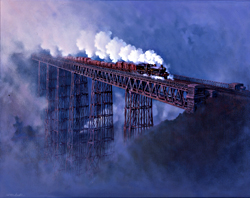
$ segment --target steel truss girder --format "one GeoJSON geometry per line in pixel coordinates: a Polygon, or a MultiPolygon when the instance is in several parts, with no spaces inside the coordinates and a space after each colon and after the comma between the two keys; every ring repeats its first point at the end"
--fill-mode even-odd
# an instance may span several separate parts
{"type": "Polygon", "coordinates": [[[152,99],[126,90],[125,95],[125,109],[124,114],[125,112],[124,133],[124,139],[125,141],[140,134],[147,129],[148,129],[153,126],[153,120],[152,103],[152,99]]]}
{"type": "Polygon", "coordinates": [[[247,92],[239,91],[227,88],[229,84],[210,81],[205,80],[201,79],[196,79],[183,76],[175,75],[175,81],[169,80],[156,80],[149,77],[140,75],[136,73],[131,72],[127,72],[85,64],[65,59],[61,57],[54,58],[47,56],[39,56],[33,55],[32,58],[34,60],[55,66],[87,77],[94,78],[99,81],[115,86],[125,89],[129,89],[131,91],[165,103],[184,109],[188,112],[195,112],[189,109],[196,109],[199,104],[200,100],[202,105],[206,99],[205,94],[201,97],[199,93],[195,93],[193,98],[186,98],[187,95],[190,95],[190,90],[196,92],[196,87],[194,86],[201,85],[205,87],[199,89],[204,91],[207,90],[215,90],[222,94],[227,94],[241,97],[246,98],[250,98],[250,95],[248,91],[247,92]],[[177,91],[180,95],[180,97],[174,97],[170,94],[166,95],[166,90],[170,89],[178,90],[177,91]],[[194,98],[202,98],[201,100],[194,98]]]}
{"type": "Polygon", "coordinates": [[[166,80],[157,80],[131,72],[130,73],[96,66],[92,65],[88,65],[81,63],[79,63],[61,58],[42,57],[32,56],[33,60],[41,61],[64,69],[70,71],[74,72],[81,75],[92,78],[101,82],[119,87],[150,98],[184,109],[187,109],[188,106],[187,101],[185,96],[188,94],[189,87],[187,86],[191,83],[186,83],[178,81],[166,80]],[[172,94],[168,94],[171,92],[172,94]],[[179,94],[177,97],[177,93],[179,94]]]}
{"type": "Polygon", "coordinates": [[[114,140],[113,117],[113,107],[112,90],[112,86],[98,81],[92,80],[91,99],[90,109],[89,126],[87,148],[87,171],[92,172],[98,171],[100,161],[105,160],[111,156],[113,152],[112,143],[114,140]]]}

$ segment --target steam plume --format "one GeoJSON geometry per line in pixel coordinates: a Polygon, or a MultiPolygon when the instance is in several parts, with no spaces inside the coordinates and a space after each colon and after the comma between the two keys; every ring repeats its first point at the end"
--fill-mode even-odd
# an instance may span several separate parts
{"type": "Polygon", "coordinates": [[[95,35],[91,32],[81,31],[81,35],[77,40],[77,44],[78,48],[80,51],[84,50],[89,57],[93,57],[95,55],[102,59],[106,59],[109,58],[113,61],[111,62],[116,62],[119,60],[127,61],[137,63],[145,63],[156,64],[160,65],[163,64],[163,59],[152,50],[148,50],[145,52],[141,49],[126,43],[121,39],[117,37],[111,38],[112,33],[110,32],[105,32],[101,31],[95,35]]]}

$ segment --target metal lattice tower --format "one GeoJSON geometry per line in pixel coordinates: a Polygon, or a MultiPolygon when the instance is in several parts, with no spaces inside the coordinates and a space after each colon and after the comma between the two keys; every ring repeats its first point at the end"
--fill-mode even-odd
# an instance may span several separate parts
{"type": "MultiPolygon", "coordinates": [[[[44,64],[42,65],[39,61],[38,74],[38,96],[45,96],[48,102],[49,98],[49,66],[48,64],[44,64]]],[[[49,120],[50,122],[49,109],[50,108],[49,103],[46,108],[43,116],[44,116],[45,135],[45,158],[47,162],[50,158],[51,160],[51,152],[50,148],[51,144],[50,133],[49,129],[50,125],[49,120]]]]}
{"type": "Polygon", "coordinates": [[[49,147],[49,153],[50,161],[54,163],[52,164],[55,166],[57,160],[58,148],[58,135],[59,131],[58,114],[58,94],[59,74],[59,69],[58,69],[54,67],[49,67],[49,81],[48,86],[49,90],[48,97],[48,108],[49,128],[49,139],[45,141],[50,142],[49,147]]]}
{"type": "Polygon", "coordinates": [[[38,96],[46,96],[48,104],[45,110],[45,153],[46,161],[53,164],[55,173],[59,171],[65,170],[69,171],[76,170],[77,174],[82,173],[84,160],[86,159],[87,152],[88,128],[87,124],[89,116],[88,82],[86,77],[51,66],[47,64],[42,66],[39,61],[38,70],[38,96]]]}
{"type": "Polygon", "coordinates": [[[112,154],[112,149],[111,144],[114,139],[113,122],[113,107],[112,90],[112,86],[98,81],[92,80],[91,99],[90,109],[89,126],[88,136],[87,149],[87,171],[92,172],[97,172],[99,168],[99,163],[105,159],[112,154]]]}
{"type": "Polygon", "coordinates": [[[80,75],[75,74],[74,79],[74,124],[73,151],[75,154],[75,166],[77,174],[82,174],[84,170],[83,168],[83,164],[86,158],[87,152],[87,140],[88,128],[87,123],[89,119],[89,108],[88,87],[88,83],[87,78],[80,75]]]}
{"type": "Polygon", "coordinates": [[[69,117],[70,97],[70,91],[71,77],[71,73],[64,70],[60,70],[59,73],[59,135],[58,140],[59,144],[58,147],[58,162],[59,166],[58,169],[59,171],[64,170],[65,170],[66,166],[66,162],[67,144],[67,139],[69,127],[69,117]]]}
{"type": "Polygon", "coordinates": [[[67,142],[66,159],[66,169],[67,171],[71,171],[74,167],[73,168],[74,155],[73,148],[74,140],[73,142],[74,122],[74,111],[75,107],[74,100],[74,74],[72,71],[70,74],[70,82],[69,105],[68,125],[67,138],[67,142]]]}
{"type": "Polygon", "coordinates": [[[131,139],[129,138],[135,137],[140,134],[145,130],[153,126],[153,122],[152,103],[152,99],[129,91],[125,91],[125,110],[124,135],[124,140],[131,139]]]}
{"type": "Polygon", "coordinates": [[[107,160],[108,158],[112,156],[113,152],[112,142],[114,141],[114,137],[113,118],[113,103],[112,86],[105,83],[101,83],[102,87],[102,96],[101,94],[102,100],[102,117],[103,115],[102,124],[103,128],[102,137],[102,144],[101,153],[103,157],[103,160],[107,160]]]}

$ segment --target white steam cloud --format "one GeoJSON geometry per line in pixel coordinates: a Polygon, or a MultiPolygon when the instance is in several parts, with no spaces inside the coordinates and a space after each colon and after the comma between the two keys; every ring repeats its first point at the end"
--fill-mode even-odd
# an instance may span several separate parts
{"type": "MultiPolygon", "coordinates": [[[[3,39],[1,44],[2,54],[2,62],[6,66],[12,53],[23,53],[27,58],[31,54],[41,49],[49,50],[52,56],[61,55],[66,56],[70,54],[75,55],[80,52],[85,52],[87,56],[92,58],[97,57],[115,62],[120,60],[137,63],[147,63],[160,65],[163,64],[163,59],[152,50],[143,51],[143,49],[136,47],[113,35],[111,31],[100,31],[99,27],[91,23],[87,17],[78,17],[70,12],[67,6],[65,7],[60,3],[53,3],[50,1],[46,1],[37,3],[37,1],[22,1],[22,6],[20,7],[13,1],[9,1],[2,1],[2,25],[1,34],[3,39]],[[15,13],[18,12],[18,17],[14,17],[8,13],[15,13]],[[21,23],[24,21],[29,21],[26,23],[21,23]],[[44,13],[41,16],[40,12],[44,13]],[[70,16],[69,18],[64,16],[70,16]]],[[[87,3],[84,3],[84,8],[87,13],[88,8],[91,9],[91,5],[87,3]]],[[[7,66],[5,67],[1,70],[5,70],[7,66]]]]}
{"type": "Polygon", "coordinates": [[[94,55],[95,51],[95,46],[94,48],[95,43],[94,42],[95,38],[93,33],[85,31],[81,31],[80,36],[77,40],[76,44],[79,50],[85,50],[85,51],[88,56],[88,57],[92,57],[94,55]]]}
{"type": "Polygon", "coordinates": [[[135,47],[130,45],[126,45],[126,46],[121,48],[120,51],[119,56],[120,56],[122,60],[127,61],[129,61],[129,57],[128,57],[134,49],[135,50],[137,49],[135,47]]]}
{"type": "Polygon", "coordinates": [[[98,32],[100,33],[96,34],[95,39],[95,45],[96,49],[97,49],[95,54],[101,58],[101,59],[105,59],[107,56],[106,47],[111,40],[110,38],[111,34],[111,32],[106,33],[104,32],[98,32]]]}
{"type": "Polygon", "coordinates": [[[102,31],[96,34],[95,36],[93,32],[91,32],[81,31],[81,35],[77,40],[77,46],[80,51],[85,51],[88,56],[89,57],[93,57],[95,55],[102,59],[106,59],[108,57],[113,61],[111,62],[116,62],[119,60],[127,61],[137,63],[147,63],[160,65],[163,64],[163,59],[152,50],[148,50],[144,53],[142,49],[136,49],[136,47],[129,44],[128,44],[121,39],[115,37],[111,39],[112,32],[104,32],[102,31]]]}

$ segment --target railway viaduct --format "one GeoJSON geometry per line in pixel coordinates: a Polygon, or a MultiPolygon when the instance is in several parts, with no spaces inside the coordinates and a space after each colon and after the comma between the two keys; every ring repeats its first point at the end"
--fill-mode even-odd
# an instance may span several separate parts
{"type": "Polygon", "coordinates": [[[124,139],[132,138],[153,126],[152,99],[172,105],[183,109],[188,113],[194,113],[199,106],[206,103],[207,98],[212,97],[216,98],[219,95],[224,95],[246,99],[250,99],[250,92],[240,83],[223,83],[193,78],[178,75],[174,75],[174,80],[168,79],[164,80],[156,79],[138,74],[81,63],[61,57],[54,57],[39,54],[41,55],[32,55],[32,60],[38,63],[38,95],[46,97],[48,104],[45,114],[45,152],[47,159],[54,160],[60,163],[54,163],[57,171],[75,169],[78,175],[86,171],[97,172],[101,161],[109,159],[113,152],[112,142],[114,141],[112,85],[125,90],[124,130],[124,139]],[[92,79],[90,99],[89,98],[88,81],[87,77],[92,79]],[[85,169],[81,165],[85,163],[85,169]]]}

